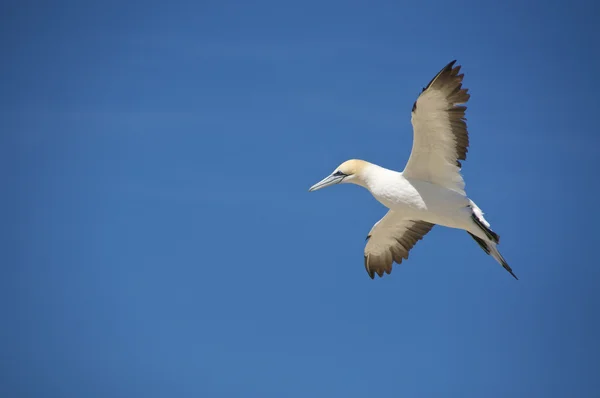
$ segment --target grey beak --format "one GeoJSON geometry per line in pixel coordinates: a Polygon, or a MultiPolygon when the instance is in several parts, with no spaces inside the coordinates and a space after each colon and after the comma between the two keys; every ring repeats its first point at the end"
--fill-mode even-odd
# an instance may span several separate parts
{"type": "Polygon", "coordinates": [[[342,181],[344,177],[345,176],[338,176],[330,175],[317,183],[311,187],[310,186],[309,192],[315,191],[328,186],[336,184],[342,181]]]}

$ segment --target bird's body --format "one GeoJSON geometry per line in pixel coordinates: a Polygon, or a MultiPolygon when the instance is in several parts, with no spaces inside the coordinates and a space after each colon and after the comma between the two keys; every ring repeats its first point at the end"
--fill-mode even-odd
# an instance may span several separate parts
{"type": "Polygon", "coordinates": [[[362,160],[353,159],[342,163],[332,174],[313,186],[310,191],[338,183],[353,183],[369,190],[376,200],[389,209],[387,214],[375,224],[368,235],[368,241],[365,248],[365,266],[371,278],[391,272],[393,262],[401,263],[415,244],[437,224],[443,226],[467,231],[483,250],[492,256],[512,275],[516,277],[498,250],[499,236],[492,231],[481,210],[467,195],[464,189],[465,184],[460,173],[461,160],[465,160],[469,143],[464,114],[467,107],[458,105],[470,99],[466,89],[462,89],[462,75],[458,74],[460,67],[453,68],[454,60],[438,73],[423,91],[413,106],[411,122],[414,130],[414,138],[411,156],[403,172],[394,171],[362,160]]]}
{"type": "Polygon", "coordinates": [[[465,224],[462,219],[467,214],[463,211],[470,202],[463,194],[429,182],[405,178],[402,173],[366,162],[364,173],[365,186],[379,202],[389,209],[401,213],[408,218],[418,219],[432,223],[454,228],[463,228],[465,224]]]}

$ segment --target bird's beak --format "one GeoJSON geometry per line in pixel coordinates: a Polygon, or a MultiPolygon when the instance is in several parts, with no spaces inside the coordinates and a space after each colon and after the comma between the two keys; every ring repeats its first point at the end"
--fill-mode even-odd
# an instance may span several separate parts
{"type": "Polygon", "coordinates": [[[328,186],[336,184],[340,182],[344,179],[345,176],[339,176],[329,175],[329,176],[325,178],[311,187],[309,190],[309,192],[315,191],[328,186]]]}

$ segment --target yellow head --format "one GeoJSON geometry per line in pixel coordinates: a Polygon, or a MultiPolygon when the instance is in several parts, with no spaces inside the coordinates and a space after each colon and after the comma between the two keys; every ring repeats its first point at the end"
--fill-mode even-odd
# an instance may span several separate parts
{"type": "Polygon", "coordinates": [[[310,188],[309,191],[314,191],[332,185],[340,183],[350,183],[361,184],[363,170],[370,164],[364,160],[352,159],[344,162],[340,165],[328,176],[310,188]]]}

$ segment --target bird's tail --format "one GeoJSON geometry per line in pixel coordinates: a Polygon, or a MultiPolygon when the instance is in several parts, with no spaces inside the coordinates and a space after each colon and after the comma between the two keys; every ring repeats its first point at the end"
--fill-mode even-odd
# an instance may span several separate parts
{"type": "Polygon", "coordinates": [[[497,262],[503,266],[505,270],[509,272],[514,278],[518,280],[518,278],[513,272],[511,268],[501,254],[497,248],[497,243],[491,241],[487,241],[478,237],[467,230],[469,234],[479,245],[487,254],[492,256],[497,262]]]}
{"type": "Polygon", "coordinates": [[[501,254],[497,248],[497,244],[493,242],[489,242],[488,244],[490,248],[490,255],[499,263],[503,266],[505,270],[509,272],[517,281],[519,279],[518,278],[513,272],[511,268],[501,254]]]}
{"type": "Polygon", "coordinates": [[[518,277],[513,272],[511,268],[501,254],[497,247],[500,238],[498,234],[491,230],[490,225],[483,216],[483,212],[479,209],[473,201],[470,201],[470,207],[472,210],[471,218],[474,223],[485,235],[488,239],[483,239],[468,231],[469,234],[488,255],[490,255],[510,273],[514,278],[518,280],[518,277]]]}

